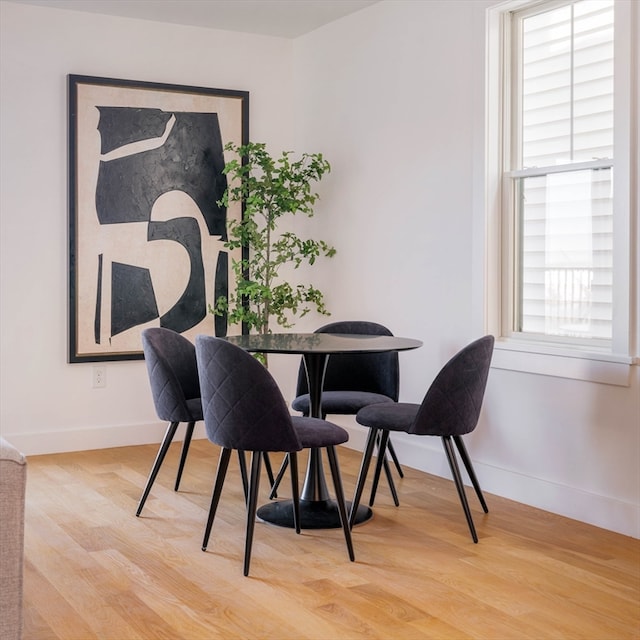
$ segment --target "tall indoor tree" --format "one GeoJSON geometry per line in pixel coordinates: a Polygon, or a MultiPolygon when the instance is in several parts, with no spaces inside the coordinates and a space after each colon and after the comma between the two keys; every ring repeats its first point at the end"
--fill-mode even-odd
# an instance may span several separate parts
{"type": "Polygon", "coordinates": [[[286,217],[302,213],[313,217],[313,207],[319,196],[311,186],[330,171],[330,165],[320,153],[311,154],[305,153],[296,160],[292,151],[286,151],[276,158],[268,152],[264,143],[251,142],[245,145],[226,144],[225,151],[234,154],[235,158],[226,163],[224,171],[229,180],[229,185],[220,202],[224,206],[239,201],[245,205],[241,220],[230,220],[228,224],[228,239],[225,245],[229,250],[242,249],[242,258],[231,262],[236,286],[229,291],[229,296],[220,296],[210,309],[215,315],[227,314],[229,325],[243,323],[249,331],[265,334],[273,330],[273,322],[285,328],[293,326],[294,318],[303,316],[313,309],[322,314],[328,315],[322,292],[311,284],[291,283],[283,277],[281,269],[286,266],[297,268],[303,264],[313,265],[318,257],[333,257],[335,249],[322,240],[303,239],[290,230],[282,230],[280,225],[286,217]]]}

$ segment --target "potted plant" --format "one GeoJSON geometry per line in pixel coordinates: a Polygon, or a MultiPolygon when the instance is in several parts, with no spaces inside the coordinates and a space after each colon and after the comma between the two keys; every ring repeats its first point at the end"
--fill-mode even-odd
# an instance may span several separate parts
{"type": "Polygon", "coordinates": [[[302,317],[314,308],[321,314],[329,315],[325,306],[322,292],[310,284],[292,284],[282,277],[281,268],[288,264],[297,269],[301,264],[313,265],[319,256],[332,257],[336,250],[322,240],[302,239],[290,230],[281,230],[280,225],[286,217],[302,213],[313,217],[313,207],[319,196],[312,188],[312,183],[319,181],[330,169],[330,165],[320,153],[310,154],[304,153],[297,161],[289,150],[276,157],[268,152],[264,143],[251,142],[245,145],[226,144],[225,151],[233,153],[236,157],[225,164],[224,173],[229,177],[229,184],[219,203],[227,208],[231,202],[243,201],[245,208],[242,220],[230,220],[228,224],[228,239],[224,246],[231,250],[242,248],[242,259],[232,261],[232,270],[235,280],[235,286],[228,296],[220,296],[209,310],[218,315],[226,314],[230,325],[242,323],[250,331],[265,334],[271,332],[274,320],[279,325],[286,328],[293,326],[294,316],[302,317]]]}

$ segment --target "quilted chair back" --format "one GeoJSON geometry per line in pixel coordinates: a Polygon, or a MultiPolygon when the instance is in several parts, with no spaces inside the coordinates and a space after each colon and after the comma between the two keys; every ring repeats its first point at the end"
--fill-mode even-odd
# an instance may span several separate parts
{"type": "Polygon", "coordinates": [[[200,394],[195,349],[194,345],[187,339],[174,331],[163,328],[148,328],[142,332],[142,344],[156,412],[160,419],[172,422],[187,422],[201,419],[200,394]]]}
{"type": "Polygon", "coordinates": [[[463,435],[474,430],[478,421],[485,391],[493,350],[494,338],[491,334],[474,341],[458,352],[441,370],[428,390],[409,433],[421,435],[448,436],[463,435]]]}
{"type": "MultiPolygon", "coordinates": [[[[399,361],[397,352],[368,354],[332,354],[328,359],[323,388],[324,391],[360,391],[385,395],[397,402],[399,394],[399,361]]],[[[358,334],[392,336],[391,330],[377,323],[365,321],[341,321],[328,324],[316,330],[315,333],[358,334]]],[[[308,393],[308,388],[304,365],[301,364],[298,375],[296,397],[308,393]]]]}
{"type": "Polygon", "coordinates": [[[210,336],[201,335],[196,337],[196,351],[202,397],[202,402],[206,433],[210,441],[224,448],[246,451],[279,451],[290,452],[302,450],[302,446],[293,426],[286,403],[274,379],[265,367],[250,354],[224,340],[210,336]]]}

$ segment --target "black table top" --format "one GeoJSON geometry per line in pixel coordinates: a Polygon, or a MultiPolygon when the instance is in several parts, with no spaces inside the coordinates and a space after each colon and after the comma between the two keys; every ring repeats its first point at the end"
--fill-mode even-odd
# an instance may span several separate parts
{"type": "Polygon", "coordinates": [[[391,351],[402,351],[422,347],[422,341],[414,339],[394,336],[385,336],[362,334],[304,333],[273,333],[263,335],[259,334],[232,336],[222,338],[233,344],[251,352],[304,354],[313,353],[323,354],[340,353],[371,353],[391,351]]]}

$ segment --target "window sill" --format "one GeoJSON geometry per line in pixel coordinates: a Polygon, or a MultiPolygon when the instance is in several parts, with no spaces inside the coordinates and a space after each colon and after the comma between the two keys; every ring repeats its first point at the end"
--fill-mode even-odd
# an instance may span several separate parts
{"type": "Polygon", "coordinates": [[[630,386],[630,376],[631,366],[638,363],[631,357],[605,353],[580,351],[560,348],[541,344],[516,342],[508,339],[496,340],[491,366],[495,368],[592,382],[626,387],[630,386]]]}

